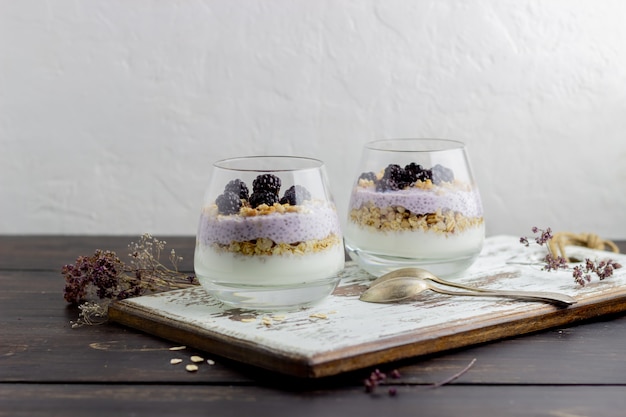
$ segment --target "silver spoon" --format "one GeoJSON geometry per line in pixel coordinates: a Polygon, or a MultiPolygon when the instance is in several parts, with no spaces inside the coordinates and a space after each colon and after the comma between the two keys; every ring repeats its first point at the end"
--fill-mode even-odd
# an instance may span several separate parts
{"type": "Polygon", "coordinates": [[[403,268],[386,274],[373,281],[369,288],[361,295],[360,300],[368,302],[381,303],[391,303],[408,299],[428,290],[448,295],[463,296],[496,297],[503,297],[531,301],[539,301],[553,303],[559,305],[571,305],[577,302],[574,298],[564,294],[549,292],[515,291],[491,290],[463,285],[458,283],[450,282],[437,277],[428,271],[418,268],[403,268]],[[447,290],[432,284],[432,282],[447,286],[466,290],[462,291],[447,290]]]}

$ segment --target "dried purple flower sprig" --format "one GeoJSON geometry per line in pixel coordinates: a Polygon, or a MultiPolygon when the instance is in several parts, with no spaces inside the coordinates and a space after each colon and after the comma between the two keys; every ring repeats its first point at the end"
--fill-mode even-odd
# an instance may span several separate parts
{"type": "MultiPolygon", "coordinates": [[[[531,230],[535,235],[534,242],[540,246],[546,246],[548,253],[544,259],[545,264],[542,269],[548,271],[562,269],[566,270],[571,269],[573,278],[578,285],[583,286],[592,281],[592,274],[596,275],[601,281],[613,275],[614,270],[621,268],[622,265],[610,259],[597,261],[593,261],[587,258],[585,260],[584,265],[577,265],[571,268],[566,258],[562,256],[553,254],[548,242],[554,237],[550,228],[542,229],[534,226],[531,230]]],[[[527,247],[531,244],[528,237],[521,237],[519,242],[527,247]]]]}
{"type": "MultiPolygon", "coordinates": [[[[364,380],[365,392],[370,394],[375,392],[376,388],[382,383],[386,382],[388,378],[387,374],[383,373],[379,369],[375,369],[370,375],[369,377],[364,380]]],[[[463,369],[448,377],[440,381],[427,386],[429,388],[437,388],[450,383],[454,381],[469,371],[476,362],[476,358],[473,358],[463,369]]],[[[397,369],[393,369],[390,374],[391,378],[398,379],[402,376],[397,369]]],[[[388,390],[388,396],[397,396],[397,389],[394,387],[390,387],[388,390]]]]}
{"type": "Polygon", "coordinates": [[[601,281],[613,275],[614,270],[622,267],[622,265],[610,259],[593,262],[588,259],[585,259],[585,266],[579,265],[575,266],[572,273],[575,280],[578,284],[582,286],[591,281],[593,272],[601,281]]]}
{"type": "MultiPolygon", "coordinates": [[[[382,372],[378,369],[373,370],[370,375],[370,376],[364,380],[364,385],[366,393],[373,393],[379,385],[387,380],[387,374],[382,372]]],[[[397,379],[401,377],[399,371],[394,369],[390,374],[393,379],[397,379]]],[[[397,394],[397,390],[391,386],[388,391],[389,396],[394,396],[397,394]]]]}
{"type": "Polygon", "coordinates": [[[143,293],[145,286],[138,277],[131,274],[131,270],[127,268],[115,253],[111,251],[105,251],[97,249],[92,256],[79,256],[74,264],[64,265],[61,271],[65,279],[64,297],[67,302],[74,304],[79,304],[87,301],[123,299],[143,293]]]}
{"type": "Polygon", "coordinates": [[[61,271],[65,279],[64,297],[67,302],[79,305],[79,320],[71,323],[73,327],[106,323],[108,305],[111,301],[124,299],[149,293],[189,287],[199,284],[194,276],[178,271],[178,265],[182,259],[172,248],[169,259],[173,269],[168,268],[160,262],[161,253],[165,250],[166,241],[160,241],[149,234],[143,234],[138,241],[129,243],[131,261],[129,265],[124,264],[114,252],[97,249],[92,256],[79,256],[75,263],[63,266],[61,271]]]}
{"type": "MultiPolygon", "coordinates": [[[[534,237],[534,241],[541,246],[548,243],[553,237],[552,233],[551,228],[541,229],[535,226],[531,228],[533,234],[537,234],[539,235],[534,237]]],[[[530,244],[528,237],[520,237],[520,243],[524,244],[527,248],[530,244]]]]}

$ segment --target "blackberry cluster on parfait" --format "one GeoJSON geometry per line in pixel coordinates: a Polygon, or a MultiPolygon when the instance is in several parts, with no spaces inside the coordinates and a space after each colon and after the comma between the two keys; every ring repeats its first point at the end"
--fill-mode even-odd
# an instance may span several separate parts
{"type": "Polygon", "coordinates": [[[251,207],[255,208],[263,204],[271,206],[279,201],[279,193],[281,185],[281,179],[272,174],[261,174],[254,179],[252,184],[253,192],[250,197],[249,202],[251,207]]]}
{"type": "Polygon", "coordinates": [[[279,195],[281,186],[281,182],[280,178],[272,174],[261,174],[254,179],[252,183],[252,191],[251,195],[245,182],[239,179],[235,179],[229,182],[224,188],[224,192],[217,197],[215,201],[218,208],[218,213],[226,215],[238,213],[242,206],[248,206],[252,208],[256,208],[263,204],[271,206],[277,203],[294,205],[301,204],[302,202],[311,198],[310,192],[304,187],[300,185],[295,185],[288,188],[281,198],[279,195]]]}
{"type": "Polygon", "coordinates": [[[403,167],[396,164],[390,164],[384,169],[382,177],[379,179],[377,175],[373,172],[364,172],[358,178],[374,182],[377,191],[383,192],[388,191],[399,190],[414,186],[416,182],[420,181],[424,182],[430,180],[434,185],[439,185],[443,182],[450,182],[454,181],[454,174],[451,169],[438,164],[429,169],[424,168],[419,164],[413,162],[403,167]]]}

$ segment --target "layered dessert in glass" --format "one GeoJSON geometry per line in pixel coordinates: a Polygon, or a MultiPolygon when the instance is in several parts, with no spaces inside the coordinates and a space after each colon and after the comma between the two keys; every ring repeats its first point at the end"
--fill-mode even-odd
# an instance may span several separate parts
{"type": "Polygon", "coordinates": [[[328,194],[321,163],[307,158],[260,157],[256,158],[238,158],[236,164],[230,160],[218,163],[217,171],[225,171],[227,175],[216,175],[228,180],[211,195],[202,209],[198,229],[194,264],[197,276],[204,287],[223,302],[231,306],[259,309],[270,309],[301,306],[318,301],[332,292],[338,282],[337,274],[342,270],[345,256],[341,230],[335,206],[328,194]]]}
{"type": "Polygon", "coordinates": [[[347,252],[366,270],[378,276],[397,268],[412,266],[424,268],[444,276],[453,276],[471,265],[481,250],[485,234],[483,212],[480,196],[477,188],[473,183],[461,144],[451,141],[396,140],[392,145],[384,141],[370,145],[374,148],[365,152],[365,166],[372,167],[369,160],[374,159],[381,168],[360,173],[352,190],[345,232],[347,252]],[[439,160],[443,163],[427,164],[439,160]],[[379,165],[390,160],[386,165],[379,165]]]}

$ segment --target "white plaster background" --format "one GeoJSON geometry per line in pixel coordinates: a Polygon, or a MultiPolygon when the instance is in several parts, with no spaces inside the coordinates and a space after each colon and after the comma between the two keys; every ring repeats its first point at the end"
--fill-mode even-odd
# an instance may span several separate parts
{"type": "Polygon", "coordinates": [[[194,235],[199,208],[212,161],[226,157],[255,154],[297,154],[325,160],[339,209],[345,212],[361,145],[370,140],[386,137],[446,137],[466,141],[483,198],[489,235],[504,233],[524,234],[532,225],[597,233],[609,238],[626,238],[626,2],[619,0],[495,0],[489,1],[313,0],[53,0],[0,0],[0,234],[117,234],[194,235]]]}

